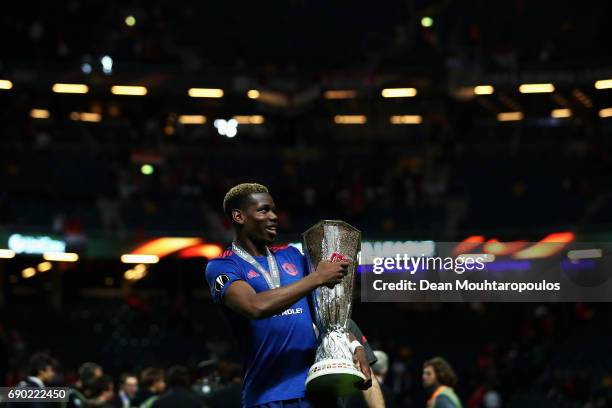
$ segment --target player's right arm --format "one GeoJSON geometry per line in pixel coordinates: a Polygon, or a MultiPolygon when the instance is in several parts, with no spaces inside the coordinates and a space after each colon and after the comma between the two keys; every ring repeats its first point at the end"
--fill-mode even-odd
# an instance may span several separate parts
{"type": "Polygon", "coordinates": [[[348,271],[349,262],[337,262],[321,261],[313,272],[293,284],[257,293],[252,287],[241,278],[236,278],[230,273],[210,273],[207,267],[207,277],[213,291],[216,291],[217,301],[222,302],[231,309],[250,319],[262,319],[282,312],[316,288],[323,285],[332,287],[341,281],[348,271]]]}

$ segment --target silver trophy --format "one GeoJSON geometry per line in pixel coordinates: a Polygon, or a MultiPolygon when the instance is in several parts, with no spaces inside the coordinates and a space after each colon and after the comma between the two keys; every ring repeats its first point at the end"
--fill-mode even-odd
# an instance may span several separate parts
{"type": "Polygon", "coordinates": [[[306,382],[308,391],[320,392],[342,396],[358,392],[357,384],[364,381],[365,377],[354,363],[349,343],[347,327],[351,312],[354,277],[361,236],[360,231],[343,221],[325,220],[318,223],[303,233],[303,247],[310,274],[315,270],[321,260],[338,261],[346,260],[350,262],[349,271],[342,281],[331,289],[324,286],[317,288],[312,294],[315,324],[319,335],[319,345],[316,353],[315,362],[311,367],[306,382]]]}

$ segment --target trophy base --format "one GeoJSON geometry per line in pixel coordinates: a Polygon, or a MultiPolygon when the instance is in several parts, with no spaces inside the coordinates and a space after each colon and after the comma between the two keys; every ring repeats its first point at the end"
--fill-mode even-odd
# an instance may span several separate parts
{"type": "Polygon", "coordinates": [[[342,359],[328,359],[316,363],[310,368],[306,383],[308,391],[319,393],[332,394],[338,396],[344,396],[357,393],[361,390],[355,385],[365,380],[365,376],[356,368],[353,363],[342,359]]]}

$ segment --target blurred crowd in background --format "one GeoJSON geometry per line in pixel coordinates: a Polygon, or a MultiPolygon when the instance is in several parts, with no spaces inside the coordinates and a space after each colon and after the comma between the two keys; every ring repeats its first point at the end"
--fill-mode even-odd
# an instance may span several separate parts
{"type": "MultiPolygon", "coordinates": [[[[459,378],[457,391],[467,408],[532,407],[583,408],[607,407],[612,401],[612,351],[608,339],[611,328],[606,304],[513,304],[511,308],[498,304],[358,304],[353,316],[362,328],[371,346],[386,353],[389,359],[375,370],[393,396],[396,407],[423,407],[427,397],[421,383],[422,363],[430,357],[443,354],[454,366],[459,378]]],[[[4,317],[0,328],[1,352],[9,363],[2,371],[3,385],[12,387],[28,374],[28,360],[35,351],[47,351],[58,360],[52,384],[73,384],[79,380],[79,369],[85,357],[103,366],[106,384],[114,383],[113,394],[115,399],[127,372],[135,373],[143,389],[149,384],[136,374],[150,367],[169,369],[177,363],[186,367],[189,386],[184,384],[211,406],[217,401],[240,401],[241,373],[240,357],[227,325],[217,309],[202,301],[178,301],[168,304],[168,300],[131,298],[124,301],[82,301],[69,307],[61,314],[41,320],[33,318],[39,311],[32,305],[24,306],[23,321],[11,316],[4,317]],[[215,400],[218,391],[223,397],[215,400]]]]}

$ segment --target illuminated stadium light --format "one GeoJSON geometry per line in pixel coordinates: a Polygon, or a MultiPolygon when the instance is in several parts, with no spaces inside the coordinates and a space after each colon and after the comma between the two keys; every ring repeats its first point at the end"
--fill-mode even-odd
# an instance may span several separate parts
{"type": "Polygon", "coordinates": [[[191,88],[188,90],[188,94],[190,97],[203,98],[222,98],[225,92],[221,89],[209,88],[191,88]]]}
{"type": "Polygon", "coordinates": [[[582,259],[593,259],[602,258],[603,254],[602,249],[585,249],[583,250],[574,250],[568,251],[567,256],[570,260],[575,261],[582,259]]]}
{"type": "Polygon", "coordinates": [[[247,97],[251,99],[257,99],[260,97],[260,93],[258,90],[252,89],[247,92],[247,97]]]}
{"type": "Polygon", "coordinates": [[[101,122],[102,118],[100,114],[99,113],[89,112],[71,112],[70,116],[70,120],[71,119],[75,121],[90,122],[101,122]]]}
{"type": "Polygon", "coordinates": [[[357,97],[357,91],[353,90],[329,90],[324,92],[324,98],[332,100],[337,99],[352,99],[357,97]]]}
{"type": "Polygon", "coordinates": [[[238,121],[235,119],[223,120],[225,119],[217,119],[213,123],[219,134],[227,137],[232,138],[236,136],[237,134],[238,121]]]}
{"type": "Polygon", "coordinates": [[[144,175],[149,175],[153,174],[154,170],[154,168],[152,165],[148,164],[143,164],[141,167],[141,173],[144,175]]]}
{"type": "Polygon", "coordinates": [[[36,269],[33,267],[29,267],[23,270],[22,271],[22,277],[25,279],[27,279],[32,277],[36,275],[36,269]]]}
{"type": "Polygon", "coordinates": [[[178,118],[178,122],[184,125],[188,125],[205,124],[206,122],[206,117],[202,115],[180,115],[178,118]]]}
{"type": "Polygon", "coordinates": [[[7,90],[9,90],[13,88],[13,83],[9,80],[0,80],[0,89],[7,90]]]}
{"type": "Polygon", "coordinates": [[[599,80],[595,82],[595,88],[600,90],[603,89],[611,89],[612,87],[612,79],[607,79],[605,80],[599,80]]]}
{"type": "Polygon", "coordinates": [[[131,27],[135,26],[136,22],[136,20],[134,16],[130,15],[126,17],[124,21],[127,26],[131,27]]]}
{"type": "Polygon", "coordinates": [[[384,98],[392,98],[409,97],[413,97],[417,95],[417,90],[414,88],[386,88],[388,89],[383,89],[381,93],[384,98]]]}
{"type": "Polygon", "coordinates": [[[8,249],[0,249],[0,258],[3,259],[10,259],[15,257],[15,251],[8,249]]]}
{"type": "Polygon", "coordinates": [[[421,124],[423,119],[422,116],[418,115],[395,115],[390,117],[390,121],[391,123],[396,125],[411,124],[421,124]]]}
{"type": "Polygon", "coordinates": [[[612,117],[612,108],[604,108],[606,109],[601,109],[599,112],[599,117],[604,118],[612,117]]]}
{"type": "Polygon", "coordinates": [[[264,117],[260,115],[237,115],[233,117],[237,122],[238,124],[243,125],[256,125],[263,124],[264,122],[264,117]]]}
{"type": "Polygon", "coordinates": [[[135,268],[130,269],[124,273],[124,279],[128,280],[129,281],[135,281],[139,280],[143,278],[147,275],[147,266],[143,264],[139,264],[134,267],[135,268]]]}
{"type": "Polygon", "coordinates": [[[113,66],[113,60],[110,56],[106,55],[101,58],[100,62],[101,62],[103,72],[108,75],[112,74],[113,66]]]}
{"type": "Polygon", "coordinates": [[[48,236],[30,236],[18,234],[13,234],[9,237],[8,244],[9,248],[16,253],[21,254],[21,253],[30,254],[41,254],[47,252],[64,252],[67,244],[63,241],[54,239],[48,236]]]}
{"type": "Polygon", "coordinates": [[[52,86],[52,91],[56,93],[65,93],[80,94],[84,94],[88,93],[89,89],[87,85],[81,84],[75,84],[57,83],[52,86]]]}
{"type": "Polygon", "coordinates": [[[522,112],[502,112],[497,115],[497,120],[500,121],[518,121],[522,120],[524,116],[522,112]]]}
{"type": "Polygon", "coordinates": [[[38,264],[37,268],[38,272],[44,273],[52,269],[52,265],[53,266],[51,262],[46,261],[39,264],[38,264]]]}
{"type": "Polygon", "coordinates": [[[426,28],[433,26],[433,18],[429,17],[430,16],[426,16],[421,19],[421,25],[426,28]]]}
{"type": "Polygon", "coordinates": [[[139,96],[143,96],[147,94],[147,88],[143,86],[123,86],[117,85],[111,87],[111,92],[116,95],[124,95],[139,96]]]}
{"type": "Polygon", "coordinates": [[[554,109],[551,113],[551,117],[556,118],[568,118],[572,116],[572,111],[569,109],[563,108],[565,109],[554,109]]]}
{"type": "Polygon", "coordinates": [[[45,252],[43,255],[43,259],[47,261],[66,262],[76,262],[79,258],[78,254],[74,253],[58,252],[45,252]]]}
{"type": "Polygon", "coordinates": [[[475,95],[490,95],[494,93],[494,87],[490,85],[477,85],[479,86],[475,86],[473,90],[475,95]]]}
{"type": "Polygon", "coordinates": [[[159,257],[156,255],[134,254],[125,254],[121,256],[121,262],[126,263],[149,264],[154,264],[159,262],[159,257]]]}
{"type": "Polygon", "coordinates": [[[555,91],[555,86],[551,83],[543,83],[541,84],[523,84],[519,86],[519,92],[524,93],[550,93],[555,91]]]}
{"type": "Polygon", "coordinates": [[[337,124],[365,124],[367,121],[367,117],[364,115],[336,115],[334,118],[334,122],[337,124]]]}
{"type": "Polygon", "coordinates": [[[47,119],[50,117],[50,113],[48,110],[44,109],[32,109],[30,112],[30,117],[36,119],[47,119]]]}
{"type": "Polygon", "coordinates": [[[82,73],[87,75],[91,73],[92,72],[92,68],[91,64],[87,63],[83,63],[81,66],[81,69],[82,73]]]}

